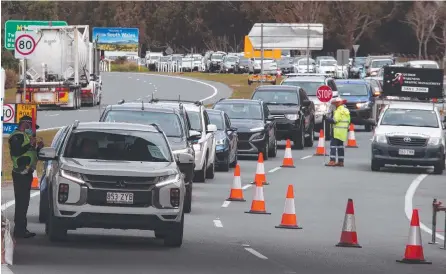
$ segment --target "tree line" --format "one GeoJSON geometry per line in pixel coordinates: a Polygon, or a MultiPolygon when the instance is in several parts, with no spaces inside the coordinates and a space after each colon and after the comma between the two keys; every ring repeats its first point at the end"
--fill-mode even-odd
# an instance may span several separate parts
{"type": "MultiPolygon", "coordinates": [[[[62,1],[36,1],[32,2],[20,1],[2,1],[2,41],[4,41],[4,22],[11,19],[20,20],[59,20],[66,21],[71,25],[87,25],[91,27],[138,27],[140,35],[139,39],[141,54],[147,50],[158,51],[171,47],[175,52],[185,53],[194,52],[203,52],[207,50],[243,51],[244,36],[248,34],[254,23],[324,23],[324,49],[317,53],[324,54],[334,52],[339,48],[351,49],[354,44],[360,44],[358,55],[392,53],[415,54],[421,58],[434,55],[439,59],[446,55],[446,3],[438,1],[401,2],[389,1],[385,2],[341,1],[319,2],[314,1],[278,2],[200,1],[184,2],[180,1],[160,2],[148,1],[144,2],[62,1]]],[[[11,54],[2,49],[2,61],[11,62],[11,54]]]]}

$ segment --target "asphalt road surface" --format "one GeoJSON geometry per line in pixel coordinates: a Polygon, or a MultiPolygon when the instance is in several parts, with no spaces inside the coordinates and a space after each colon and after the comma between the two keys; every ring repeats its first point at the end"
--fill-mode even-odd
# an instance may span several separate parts
{"type": "MultiPolygon", "coordinates": [[[[64,243],[52,244],[45,238],[44,225],[38,223],[38,195],[32,198],[29,211],[29,229],[38,234],[34,239],[18,239],[14,259],[15,265],[9,267],[15,274],[106,273],[208,274],[247,273],[265,274],[296,273],[314,274],[327,273],[337,274],[354,273],[417,274],[421,273],[444,274],[446,267],[446,251],[435,245],[426,244],[432,239],[428,229],[431,225],[431,204],[434,197],[446,202],[446,175],[430,175],[430,170],[413,168],[388,168],[379,172],[370,172],[370,143],[371,133],[356,132],[359,148],[349,148],[346,152],[346,166],[342,168],[324,167],[324,157],[312,156],[316,147],[292,151],[296,169],[280,168],[284,154],[283,145],[279,151],[277,158],[265,161],[266,176],[269,183],[264,189],[267,210],[272,215],[254,215],[243,213],[250,209],[254,188],[249,183],[253,180],[256,169],[256,158],[240,160],[241,174],[246,202],[227,202],[234,171],[217,173],[215,179],[194,185],[192,213],[185,216],[185,232],[183,246],[178,249],[164,248],[162,241],[155,239],[152,232],[132,230],[125,231],[117,230],[85,229],[70,231],[68,241],[64,243]],[[394,262],[403,257],[409,231],[409,222],[407,215],[414,208],[419,208],[421,221],[425,225],[422,235],[425,256],[433,265],[407,265],[394,262]],[[357,233],[362,249],[334,247],[339,241],[348,197],[354,199],[357,233]],[[287,230],[274,228],[280,223],[288,184],[294,185],[297,218],[302,230],[287,230]]],[[[185,84],[184,80],[170,79],[164,82],[167,87],[185,84]]],[[[3,203],[12,197],[12,191],[2,188],[3,203]]],[[[156,88],[164,94],[164,87],[160,78],[156,88]]],[[[440,215],[438,229],[443,230],[444,215],[440,215]]],[[[197,100],[212,94],[191,95],[197,100]]],[[[13,205],[6,212],[11,218],[13,214],[13,205]]],[[[442,243],[444,232],[440,232],[437,240],[442,243]]],[[[133,76],[126,81],[134,81],[133,76]]],[[[149,79],[154,83],[155,76],[149,79]]],[[[147,81],[147,90],[151,90],[147,81]]]]}

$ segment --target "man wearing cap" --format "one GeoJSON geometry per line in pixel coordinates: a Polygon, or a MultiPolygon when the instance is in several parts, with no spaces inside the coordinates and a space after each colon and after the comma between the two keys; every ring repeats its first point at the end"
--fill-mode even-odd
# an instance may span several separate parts
{"type": "MultiPolygon", "coordinates": [[[[28,116],[24,116],[19,121],[18,128],[10,135],[9,140],[10,154],[13,165],[12,176],[13,180],[15,200],[14,237],[21,238],[28,238],[33,237],[37,234],[27,231],[27,219],[26,217],[29,205],[31,188],[33,177],[33,173],[36,168],[38,157],[37,159],[38,152],[44,145],[42,141],[37,142],[32,127],[32,118],[28,116]]],[[[39,129],[38,124],[34,128],[39,129]]]]}
{"type": "Polygon", "coordinates": [[[347,141],[348,135],[348,130],[350,123],[350,113],[348,109],[343,105],[347,102],[339,97],[331,102],[336,106],[336,110],[334,112],[333,118],[325,117],[323,118],[333,125],[333,137],[330,143],[330,160],[327,166],[337,166],[344,167],[344,142],[347,141]],[[338,162],[336,162],[336,157],[337,155],[338,162]]]}

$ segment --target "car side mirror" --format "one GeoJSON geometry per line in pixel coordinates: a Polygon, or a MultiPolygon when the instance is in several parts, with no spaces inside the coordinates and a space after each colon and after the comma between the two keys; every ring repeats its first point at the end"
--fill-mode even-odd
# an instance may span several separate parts
{"type": "Polygon", "coordinates": [[[230,127],[226,130],[228,131],[232,131],[233,132],[237,131],[237,128],[233,127],[230,127]]]}
{"type": "Polygon", "coordinates": [[[213,124],[209,124],[207,127],[207,132],[211,132],[210,133],[218,131],[217,130],[217,126],[213,124]]]}
{"type": "Polygon", "coordinates": [[[303,106],[308,107],[311,105],[312,101],[308,100],[304,100],[302,103],[303,106]]]}
{"type": "Polygon", "coordinates": [[[41,149],[38,154],[38,158],[45,161],[52,160],[56,159],[57,156],[55,148],[51,147],[45,147],[41,149]]]}
{"type": "Polygon", "coordinates": [[[191,154],[183,153],[179,153],[174,155],[175,159],[175,160],[177,163],[178,164],[189,164],[194,163],[194,158],[191,154]]]}
{"type": "Polygon", "coordinates": [[[196,141],[200,139],[201,137],[201,133],[197,131],[193,130],[190,130],[189,132],[189,136],[188,140],[191,141],[196,141]]]}

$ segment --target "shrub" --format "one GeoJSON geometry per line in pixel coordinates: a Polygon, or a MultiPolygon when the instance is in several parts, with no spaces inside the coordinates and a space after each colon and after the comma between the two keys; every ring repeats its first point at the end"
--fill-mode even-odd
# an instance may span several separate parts
{"type": "Polygon", "coordinates": [[[123,72],[137,72],[139,71],[144,72],[149,70],[144,66],[140,66],[140,71],[137,64],[132,62],[120,63],[122,64],[116,63],[115,62],[111,64],[111,71],[123,72]]]}
{"type": "Polygon", "coordinates": [[[6,79],[5,84],[5,89],[8,89],[16,87],[19,77],[17,73],[13,70],[9,69],[6,69],[5,72],[6,79]]]}

